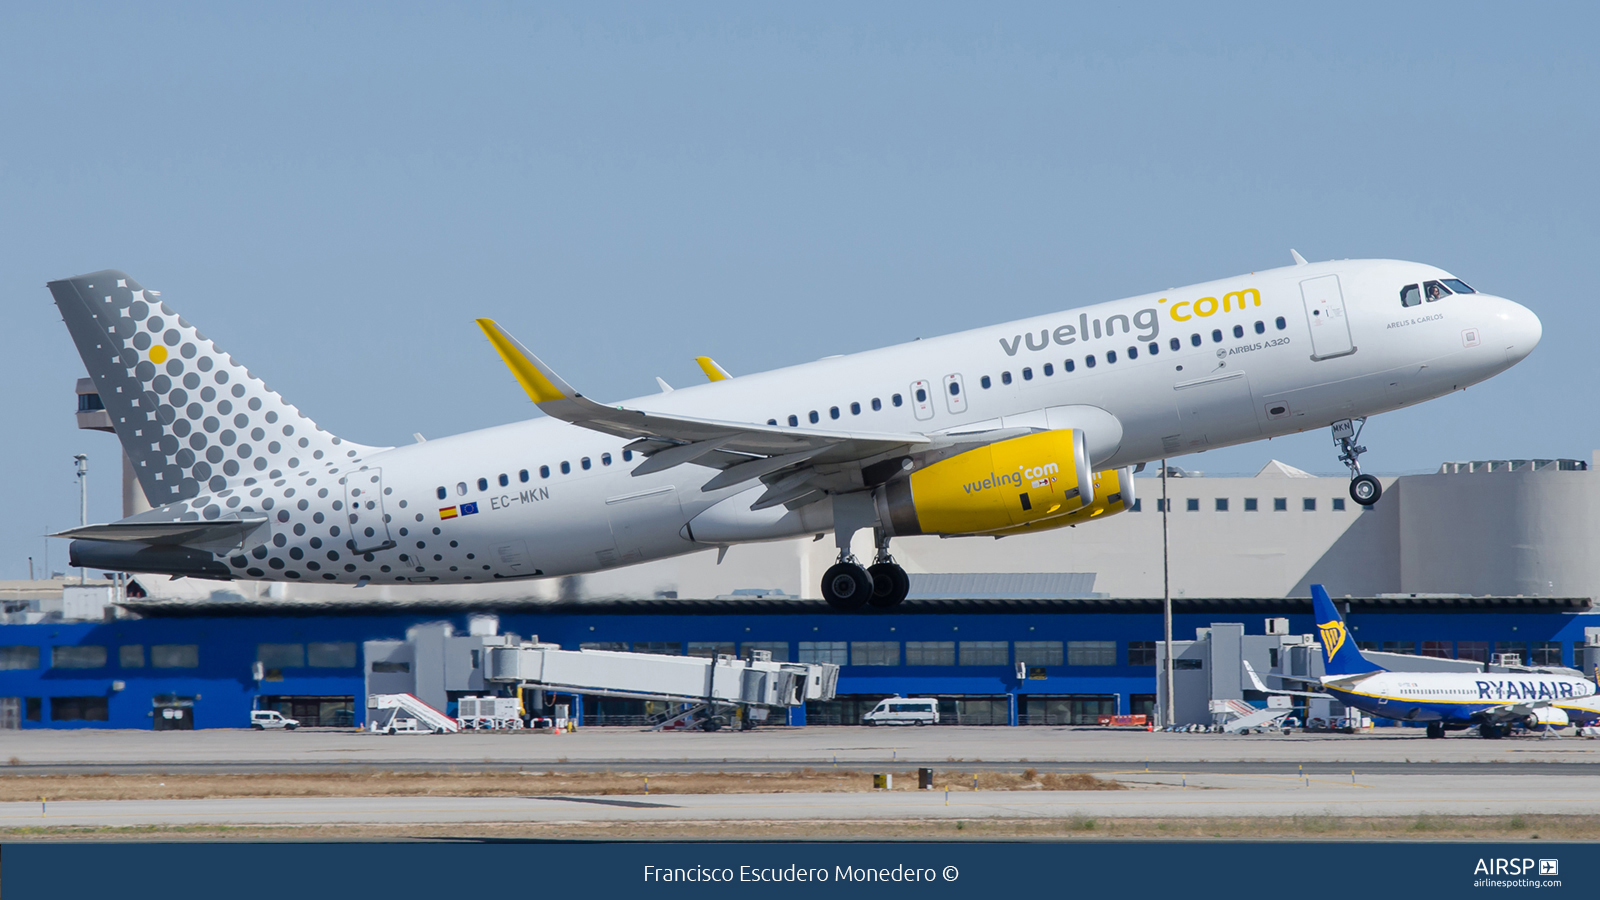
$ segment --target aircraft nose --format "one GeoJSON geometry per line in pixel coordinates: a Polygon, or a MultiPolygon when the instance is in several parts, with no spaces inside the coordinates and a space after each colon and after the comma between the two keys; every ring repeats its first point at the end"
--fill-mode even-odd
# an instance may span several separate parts
{"type": "Polygon", "coordinates": [[[1501,299],[1503,306],[1496,317],[1501,320],[1498,328],[1505,343],[1508,363],[1515,364],[1529,355],[1538,344],[1542,336],[1542,322],[1530,309],[1513,301],[1501,299]]]}

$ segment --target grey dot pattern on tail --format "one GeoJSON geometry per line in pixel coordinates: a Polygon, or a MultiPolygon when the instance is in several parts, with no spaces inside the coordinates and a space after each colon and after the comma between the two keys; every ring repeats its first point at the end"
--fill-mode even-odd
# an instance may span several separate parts
{"type": "MultiPolygon", "coordinates": [[[[324,469],[349,462],[376,449],[352,444],[326,432],[262,382],[149,291],[123,273],[111,270],[50,283],[50,288],[149,499],[162,505],[243,486],[245,479],[277,479],[304,466],[324,469]]],[[[187,506],[181,515],[200,515],[206,509],[187,506]]]]}

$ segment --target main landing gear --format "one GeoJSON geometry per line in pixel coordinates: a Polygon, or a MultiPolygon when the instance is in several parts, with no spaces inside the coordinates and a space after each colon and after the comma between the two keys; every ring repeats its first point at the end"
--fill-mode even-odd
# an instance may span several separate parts
{"type": "Polygon", "coordinates": [[[1352,474],[1349,490],[1350,498],[1360,506],[1369,507],[1378,502],[1382,492],[1382,486],[1378,479],[1372,475],[1362,474],[1360,470],[1359,456],[1368,449],[1356,443],[1367,419],[1363,417],[1358,419],[1345,419],[1333,424],[1332,429],[1334,442],[1339,451],[1339,461],[1345,464],[1352,474]]]}
{"type": "Polygon", "coordinates": [[[909,592],[909,577],[903,568],[894,561],[888,550],[888,539],[880,528],[874,530],[877,551],[873,565],[869,568],[861,566],[854,556],[848,552],[848,547],[841,548],[838,562],[827,570],[822,581],[822,596],[831,607],[841,610],[856,610],[868,605],[881,609],[891,608],[903,601],[909,592]]]}

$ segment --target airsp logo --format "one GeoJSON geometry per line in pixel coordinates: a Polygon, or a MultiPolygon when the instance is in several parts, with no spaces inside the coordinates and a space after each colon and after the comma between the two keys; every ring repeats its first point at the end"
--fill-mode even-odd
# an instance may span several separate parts
{"type": "Polygon", "coordinates": [[[1336,620],[1332,622],[1319,624],[1318,626],[1327,659],[1332,660],[1342,646],[1346,639],[1346,630],[1343,622],[1336,620]]]}
{"type": "MultiPolygon", "coordinates": [[[[1474,875],[1505,875],[1520,876],[1533,873],[1535,860],[1528,858],[1479,858],[1474,871],[1474,875]]],[[[1539,859],[1537,862],[1538,874],[1542,876],[1553,876],[1559,874],[1559,863],[1557,859],[1539,859]]]]}

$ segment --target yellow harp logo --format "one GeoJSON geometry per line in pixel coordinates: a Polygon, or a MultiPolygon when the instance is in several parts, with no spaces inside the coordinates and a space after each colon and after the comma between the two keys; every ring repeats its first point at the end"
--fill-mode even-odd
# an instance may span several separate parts
{"type": "Polygon", "coordinates": [[[1330,662],[1345,642],[1347,635],[1345,624],[1341,621],[1336,620],[1331,622],[1318,625],[1321,638],[1325,651],[1325,656],[1330,662]]]}

